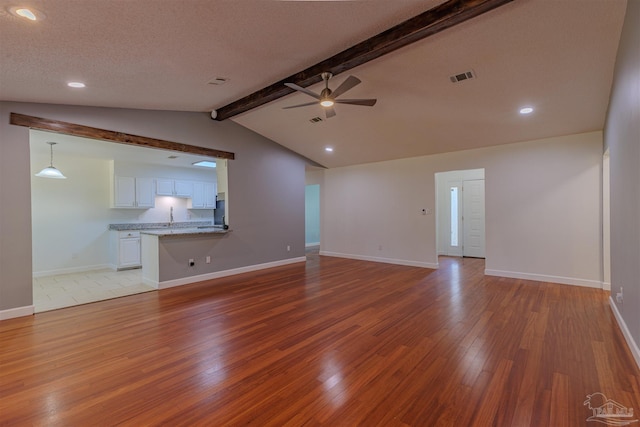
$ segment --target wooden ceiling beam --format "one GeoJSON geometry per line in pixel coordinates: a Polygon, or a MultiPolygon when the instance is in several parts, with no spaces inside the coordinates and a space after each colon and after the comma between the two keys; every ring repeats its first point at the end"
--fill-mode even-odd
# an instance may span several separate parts
{"type": "Polygon", "coordinates": [[[391,28],[306,69],[290,76],[216,110],[215,120],[224,120],[275,100],[294,92],[294,90],[287,87],[283,83],[291,82],[303,87],[307,87],[321,81],[320,73],[325,72],[331,72],[334,76],[403,47],[466,21],[512,1],[513,0],[449,0],[421,14],[391,28]]]}
{"type": "Polygon", "coordinates": [[[61,121],[31,116],[12,112],[10,115],[10,124],[40,130],[48,131],[81,137],[101,140],[128,145],[173,151],[232,160],[236,157],[234,153],[203,147],[130,134],[97,128],[61,121]]]}

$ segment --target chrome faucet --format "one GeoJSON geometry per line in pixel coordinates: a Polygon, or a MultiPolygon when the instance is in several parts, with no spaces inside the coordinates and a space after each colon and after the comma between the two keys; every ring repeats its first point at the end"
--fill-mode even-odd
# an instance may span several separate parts
{"type": "Polygon", "coordinates": [[[171,206],[170,209],[170,220],[169,225],[171,228],[174,222],[173,210],[173,206],[171,206]]]}

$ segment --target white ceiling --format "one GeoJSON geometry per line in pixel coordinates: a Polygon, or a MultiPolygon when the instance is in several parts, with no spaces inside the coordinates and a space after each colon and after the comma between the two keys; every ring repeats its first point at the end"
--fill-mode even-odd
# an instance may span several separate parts
{"type": "MultiPolygon", "coordinates": [[[[517,0],[507,5],[335,77],[330,86],[335,87],[351,73],[364,82],[346,94],[345,98],[374,97],[379,101],[374,107],[336,106],[337,116],[313,125],[308,119],[323,115],[320,106],[284,110],[280,107],[313,100],[302,94],[293,94],[235,117],[235,121],[325,166],[333,167],[458,150],[602,129],[606,112],[616,52],[626,4],[626,0],[517,0]],[[452,84],[448,75],[474,69],[478,79],[452,84]],[[536,112],[524,118],[517,113],[520,106],[532,105],[536,112]],[[323,150],[328,144],[336,149],[331,155],[323,150]]],[[[286,1],[244,0],[104,0],[88,3],[75,0],[24,0],[25,4],[45,13],[46,19],[34,23],[10,15],[8,9],[21,1],[0,1],[0,100],[170,110],[211,111],[320,61],[440,3],[436,0],[286,1]],[[69,89],[65,84],[73,79],[87,83],[86,89],[69,89]],[[206,83],[217,76],[230,79],[221,87],[206,83]]],[[[319,84],[309,89],[320,92],[319,84]]]]}

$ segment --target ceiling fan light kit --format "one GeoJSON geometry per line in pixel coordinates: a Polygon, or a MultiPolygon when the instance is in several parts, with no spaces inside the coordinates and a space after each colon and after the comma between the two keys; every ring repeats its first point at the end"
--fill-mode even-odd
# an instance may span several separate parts
{"type": "Polygon", "coordinates": [[[325,86],[319,95],[294,83],[285,83],[286,86],[290,88],[315,98],[317,101],[301,104],[284,107],[282,109],[288,109],[314,105],[320,104],[325,110],[326,118],[330,118],[336,115],[334,108],[334,104],[346,104],[360,106],[374,106],[378,99],[336,99],[341,95],[362,82],[359,79],[351,75],[344,81],[333,91],[329,87],[329,80],[334,76],[328,72],[323,72],[321,76],[325,84],[325,86]]]}

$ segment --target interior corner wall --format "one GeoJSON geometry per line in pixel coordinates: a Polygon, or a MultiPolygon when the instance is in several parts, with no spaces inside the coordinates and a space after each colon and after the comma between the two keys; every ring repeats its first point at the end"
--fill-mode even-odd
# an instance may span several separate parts
{"type": "MultiPolygon", "coordinates": [[[[29,128],[9,124],[9,116],[12,112],[144,136],[234,152],[237,159],[229,161],[228,172],[233,215],[230,227],[233,231],[211,250],[218,261],[202,268],[211,270],[197,272],[202,274],[304,257],[304,197],[306,160],[281,146],[229,120],[221,122],[211,120],[208,114],[181,112],[120,109],[27,103],[0,102],[0,313],[32,306],[32,249],[29,128]]],[[[181,251],[171,261],[177,266],[187,265],[188,258],[195,256],[187,251],[181,251]]],[[[190,275],[176,268],[166,273],[168,280],[190,275]]]]}
{"type": "Polygon", "coordinates": [[[640,366],[640,277],[640,73],[640,1],[628,1],[616,62],[612,90],[605,128],[605,144],[609,151],[610,183],[610,211],[611,283],[612,301],[619,321],[636,359],[636,363],[640,366]],[[623,287],[623,303],[617,302],[615,296],[623,287]]]}
{"type": "Polygon", "coordinates": [[[486,226],[486,269],[489,274],[595,287],[602,287],[601,246],[601,182],[602,132],[598,131],[478,149],[325,170],[324,176],[324,206],[321,236],[322,254],[436,268],[438,264],[435,215],[420,215],[423,208],[435,209],[435,172],[485,168],[486,226]]]}

